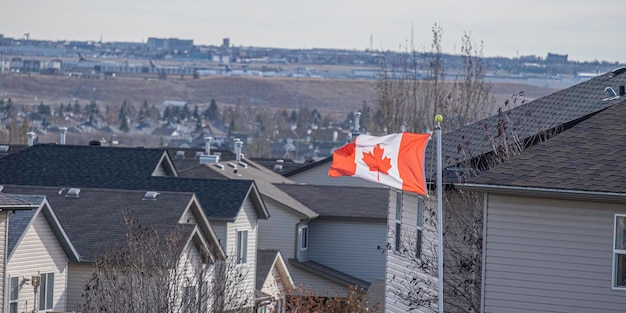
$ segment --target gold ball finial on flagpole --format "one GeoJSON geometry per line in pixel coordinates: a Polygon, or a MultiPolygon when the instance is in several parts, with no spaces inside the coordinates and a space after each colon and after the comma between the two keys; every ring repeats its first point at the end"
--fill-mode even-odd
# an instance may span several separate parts
{"type": "Polygon", "coordinates": [[[438,113],[435,117],[435,122],[440,123],[443,121],[443,116],[439,114],[438,113]]]}

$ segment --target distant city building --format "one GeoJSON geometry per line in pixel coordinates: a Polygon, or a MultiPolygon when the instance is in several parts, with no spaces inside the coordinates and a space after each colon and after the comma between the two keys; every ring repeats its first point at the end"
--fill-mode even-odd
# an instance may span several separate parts
{"type": "Polygon", "coordinates": [[[164,39],[161,38],[149,37],[147,43],[148,47],[153,50],[174,51],[188,51],[192,50],[193,46],[193,39],[164,38],[164,39]]]}

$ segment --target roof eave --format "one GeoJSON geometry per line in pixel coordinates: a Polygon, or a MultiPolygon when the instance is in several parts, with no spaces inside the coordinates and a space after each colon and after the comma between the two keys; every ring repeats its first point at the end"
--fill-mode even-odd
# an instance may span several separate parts
{"type": "Polygon", "coordinates": [[[520,196],[539,198],[546,198],[566,200],[577,200],[605,202],[620,203],[626,203],[626,193],[592,191],[568,189],[549,188],[503,185],[468,183],[463,183],[454,185],[458,188],[471,191],[475,191],[501,195],[520,196]]]}

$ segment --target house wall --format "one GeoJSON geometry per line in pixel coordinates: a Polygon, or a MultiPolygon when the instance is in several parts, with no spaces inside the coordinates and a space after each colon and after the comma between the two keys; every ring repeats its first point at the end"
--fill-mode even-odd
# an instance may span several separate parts
{"type": "Polygon", "coordinates": [[[487,203],[484,275],[484,312],[621,312],[626,306],[626,290],[612,290],[612,258],[614,219],[614,213],[626,213],[626,205],[614,204],[488,195],[487,203]]]}
{"type": "MultiPolygon", "coordinates": [[[[43,215],[39,213],[28,228],[23,237],[16,247],[14,252],[7,264],[7,273],[9,277],[14,276],[18,276],[21,283],[18,296],[18,310],[20,311],[27,307],[28,311],[32,310],[35,303],[34,289],[31,284],[24,281],[25,278],[31,279],[31,276],[37,276],[44,273],[54,273],[53,306],[53,311],[65,311],[66,307],[67,291],[68,259],[51,228],[43,215]]],[[[6,280],[9,285],[10,280],[6,280]]]]}
{"type": "Polygon", "coordinates": [[[80,312],[79,309],[80,304],[83,302],[82,298],[82,294],[85,286],[88,280],[92,275],[94,268],[92,264],[88,263],[70,263],[68,267],[67,297],[67,302],[66,311],[73,311],[80,312]]]}
{"type": "Polygon", "coordinates": [[[302,239],[302,234],[303,228],[308,227],[309,223],[308,221],[301,221],[303,222],[299,222],[296,226],[296,245],[295,249],[296,257],[297,260],[302,262],[310,260],[309,259],[310,237],[310,229],[308,229],[308,233],[309,239],[308,246],[305,250],[301,248],[303,237],[302,239]]]}
{"type": "Polygon", "coordinates": [[[328,171],[332,162],[326,162],[326,163],[297,174],[287,177],[297,183],[303,183],[315,185],[338,186],[367,187],[382,188],[389,188],[384,185],[353,177],[328,177],[328,171]]]}
{"type": "MultiPolygon", "coordinates": [[[[247,263],[245,264],[238,265],[238,269],[246,276],[240,287],[245,288],[245,292],[253,296],[255,287],[256,267],[256,258],[258,231],[258,216],[254,207],[254,205],[250,198],[247,198],[244,203],[234,222],[227,225],[227,241],[225,250],[229,258],[236,258],[237,231],[248,230],[247,249],[247,263]]],[[[250,302],[253,306],[253,301],[250,302]]]]}
{"type": "Polygon", "coordinates": [[[268,295],[272,298],[272,303],[267,306],[268,312],[282,312],[284,309],[284,303],[286,292],[287,286],[280,275],[279,271],[277,269],[275,265],[271,270],[261,289],[262,292],[268,295]]]}
{"type": "MultiPolygon", "coordinates": [[[[428,276],[418,268],[418,264],[411,257],[414,251],[408,251],[409,255],[405,253],[395,251],[396,203],[396,190],[390,189],[387,229],[387,245],[385,273],[386,277],[385,292],[385,312],[390,313],[420,312],[433,312],[437,310],[437,304],[436,300],[433,306],[428,307],[412,303],[415,307],[411,310],[411,304],[406,301],[407,297],[406,292],[419,290],[424,296],[437,294],[438,283],[437,278],[428,276]],[[414,278],[418,279],[417,283],[412,282],[414,278]],[[430,280],[430,284],[425,283],[430,280]]],[[[402,246],[400,250],[413,248],[417,219],[418,198],[416,194],[404,192],[402,196],[402,233],[401,240],[402,246]]],[[[437,231],[435,226],[424,223],[424,229],[422,237],[422,254],[432,253],[436,251],[437,237],[437,231]]],[[[432,207],[437,200],[432,197],[426,202],[426,207],[432,207]]],[[[437,217],[427,215],[428,210],[424,209],[424,219],[437,217]]]]}
{"type": "Polygon", "coordinates": [[[375,279],[385,279],[385,256],[379,248],[384,249],[386,242],[386,233],[387,227],[385,221],[377,222],[361,222],[345,221],[323,220],[318,219],[309,222],[309,249],[308,253],[309,259],[371,283],[375,279]]]}
{"type": "Polygon", "coordinates": [[[296,232],[296,225],[300,220],[292,210],[286,208],[275,201],[264,197],[264,201],[271,217],[265,220],[259,220],[259,249],[275,249],[279,250],[285,259],[295,258],[296,232]]]}
{"type": "MultiPolygon", "coordinates": [[[[7,236],[7,215],[6,211],[0,211],[0,246],[2,253],[2,257],[0,257],[0,277],[6,277],[5,267],[6,261],[8,256],[6,255],[7,251],[6,243],[8,239],[7,236]]],[[[5,291],[4,284],[0,283],[0,306],[4,312],[5,310],[5,291]]]]}
{"type": "Polygon", "coordinates": [[[220,243],[226,254],[229,254],[230,251],[227,250],[228,239],[227,232],[227,222],[221,221],[210,220],[210,223],[220,243]]]}

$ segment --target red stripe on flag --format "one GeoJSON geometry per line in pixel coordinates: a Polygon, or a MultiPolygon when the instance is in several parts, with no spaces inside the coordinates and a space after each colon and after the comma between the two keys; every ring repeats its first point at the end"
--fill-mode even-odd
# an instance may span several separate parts
{"type": "Polygon", "coordinates": [[[402,189],[408,191],[417,193],[423,195],[427,194],[427,191],[424,174],[424,159],[426,146],[430,138],[430,134],[425,134],[403,133],[402,136],[399,149],[397,162],[399,175],[403,182],[402,189]]]}
{"type": "Polygon", "coordinates": [[[332,177],[345,176],[352,176],[355,174],[356,170],[355,156],[356,144],[353,142],[342,147],[337,149],[333,152],[333,156],[331,165],[329,170],[328,175],[332,177]]]}

